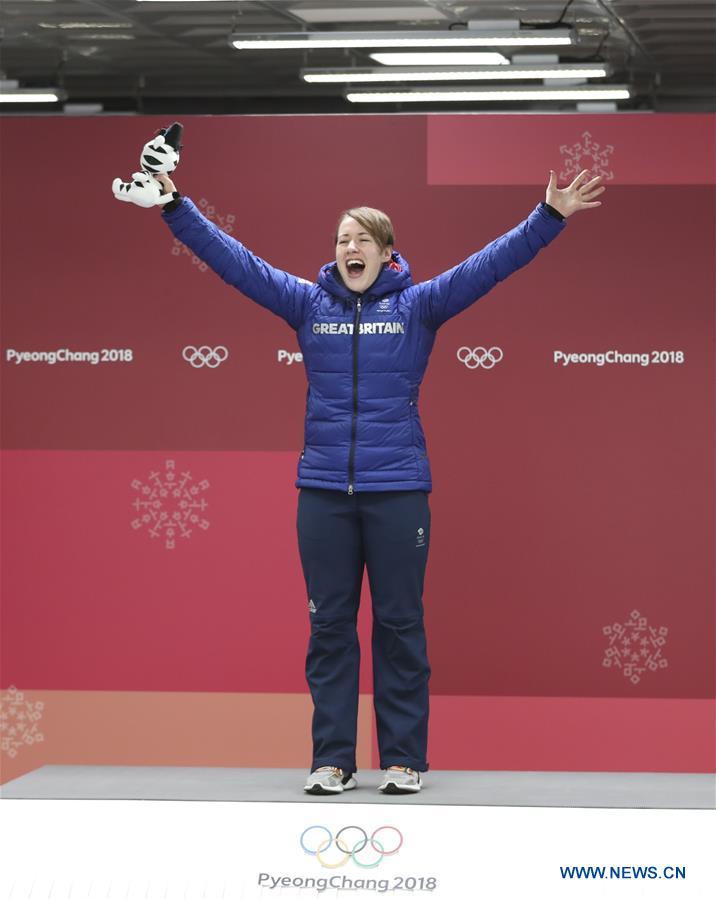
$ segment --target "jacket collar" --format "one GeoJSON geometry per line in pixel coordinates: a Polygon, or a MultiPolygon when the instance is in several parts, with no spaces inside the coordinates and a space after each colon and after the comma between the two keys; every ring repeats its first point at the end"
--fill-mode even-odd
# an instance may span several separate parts
{"type": "MultiPolygon", "coordinates": [[[[365,301],[371,300],[406,289],[413,284],[408,263],[397,251],[393,251],[390,262],[385,263],[376,280],[363,295],[365,301]]],[[[343,281],[338,270],[337,263],[333,261],[322,266],[317,279],[317,283],[330,294],[338,299],[354,302],[359,293],[349,289],[343,281]]]]}

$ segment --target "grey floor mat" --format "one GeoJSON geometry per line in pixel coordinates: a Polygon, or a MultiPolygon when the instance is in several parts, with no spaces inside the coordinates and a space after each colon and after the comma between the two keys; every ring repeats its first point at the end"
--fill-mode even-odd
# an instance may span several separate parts
{"type": "Polygon", "coordinates": [[[302,791],[308,770],[196,767],[47,765],[2,785],[1,794],[3,799],[124,799],[218,801],[394,803],[494,806],[709,809],[716,807],[716,779],[713,774],[661,773],[465,771],[433,770],[423,775],[423,790],[415,795],[386,796],[376,791],[381,779],[381,771],[363,770],[357,773],[358,788],[335,796],[312,796],[302,791]]]}

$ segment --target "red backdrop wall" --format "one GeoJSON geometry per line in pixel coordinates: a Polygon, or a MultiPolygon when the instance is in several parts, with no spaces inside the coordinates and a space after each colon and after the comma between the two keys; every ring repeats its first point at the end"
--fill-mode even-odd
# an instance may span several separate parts
{"type": "MultiPolygon", "coordinates": [[[[310,280],[333,255],[333,227],[341,209],[362,204],[386,209],[396,227],[396,245],[420,281],[447,269],[521,221],[543,197],[550,167],[566,185],[583,167],[606,178],[603,206],[571,216],[563,233],[532,262],[441,329],[423,387],[420,404],[433,468],[433,526],[425,598],[432,696],[593,697],[704,700],[714,697],[714,482],[713,365],[714,117],[626,114],[617,116],[185,117],[185,148],[175,183],[219,224],[273,264],[310,280]],[[504,358],[491,369],[466,367],[456,356],[462,347],[500,347],[504,358]],[[637,354],[641,362],[560,364],[554,353],[605,353],[637,354]]],[[[296,462],[302,446],[306,380],[302,364],[279,355],[299,350],[289,326],[229,287],[175,241],[157,211],[115,202],[110,181],[136,171],[140,147],[166,120],[130,117],[42,118],[2,120],[3,630],[2,685],[47,690],[197,691],[303,693],[308,614],[296,543],[296,462]],[[100,362],[17,361],[19,352],[121,350],[100,362]],[[188,346],[227,347],[229,357],[215,368],[190,366],[181,353],[188,346]],[[173,541],[156,510],[177,516],[173,541]]],[[[370,694],[369,594],[363,589],[361,690],[370,694]]]]}

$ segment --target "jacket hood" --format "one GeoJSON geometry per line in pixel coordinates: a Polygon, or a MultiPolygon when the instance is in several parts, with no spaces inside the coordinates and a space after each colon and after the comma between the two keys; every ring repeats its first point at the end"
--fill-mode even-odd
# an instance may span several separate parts
{"type": "MultiPolygon", "coordinates": [[[[374,283],[367,290],[363,295],[365,299],[373,299],[404,290],[413,284],[408,263],[397,251],[393,251],[389,262],[383,263],[383,267],[374,283]]],[[[322,266],[316,282],[325,290],[333,296],[342,300],[354,300],[358,293],[346,287],[338,269],[337,262],[333,261],[322,266]]]]}

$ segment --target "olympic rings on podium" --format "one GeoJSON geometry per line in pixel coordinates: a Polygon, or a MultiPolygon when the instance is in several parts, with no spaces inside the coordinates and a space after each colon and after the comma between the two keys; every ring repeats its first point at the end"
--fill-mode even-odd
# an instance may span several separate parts
{"type": "Polygon", "coordinates": [[[364,829],[356,825],[351,825],[341,828],[334,838],[331,832],[327,827],[320,825],[313,825],[306,828],[301,835],[300,840],[301,847],[307,854],[314,855],[323,867],[333,869],[341,867],[346,864],[352,858],[355,864],[362,868],[375,868],[381,863],[384,857],[397,854],[403,843],[403,835],[399,829],[391,825],[383,825],[375,829],[369,838],[364,829]],[[388,850],[376,837],[379,832],[393,830],[398,837],[397,845],[393,848],[388,850]],[[312,830],[323,831],[327,836],[318,845],[315,849],[309,848],[304,841],[305,836],[312,830]],[[369,863],[360,862],[356,855],[365,849],[369,842],[371,847],[378,855],[377,861],[369,863]],[[333,845],[345,856],[337,862],[332,863],[327,861],[322,855],[333,845]],[[358,831],[361,836],[354,844],[352,848],[347,845],[345,839],[341,839],[341,835],[350,830],[358,831]]]}

